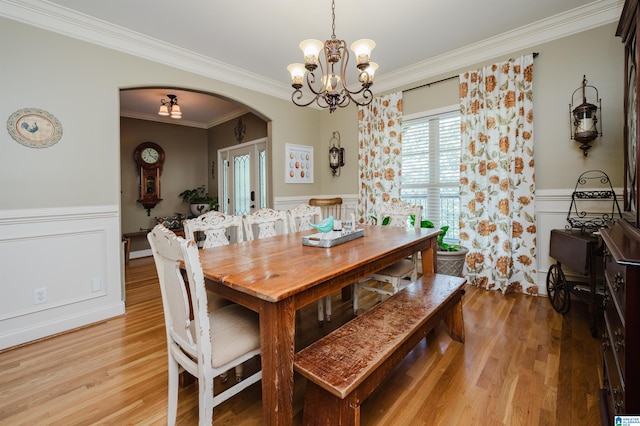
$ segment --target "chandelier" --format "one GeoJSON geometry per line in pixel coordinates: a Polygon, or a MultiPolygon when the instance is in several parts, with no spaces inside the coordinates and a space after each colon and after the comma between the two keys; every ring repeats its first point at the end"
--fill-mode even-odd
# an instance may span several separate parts
{"type": "Polygon", "coordinates": [[[168,94],[167,96],[170,100],[161,99],[161,105],[157,115],[164,116],[169,116],[175,119],[181,119],[182,115],[180,107],[178,104],[177,96],[172,94],[168,94]]]}
{"type": "Polygon", "coordinates": [[[302,107],[307,106],[315,102],[322,108],[329,108],[331,113],[338,107],[346,107],[351,101],[361,106],[368,105],[374,99],[370,88],[373,84],[374,74],[379,65],[374,62],[370,62],[370,55],[376,43],[369,39],[358,40],[350,46],[356,57],[360,89],[352,91],[348,89],[345,76],[347,64],[349,59],[349,52],[345,41],[336,39],[335,32],[335,0],[332,0],[332,38],[324,43],[318,40],[310,39],[302,41],[299,45],[304,54],[304,64],[297,63],[289,65],[287,68],[290,73],[294,90],[292,97],[293,103],[302,107]],[[305,74],[308,88],[315,97],[308,102],[301,101],[303,94],[302,90],[305,74]],[[364,98],[360,102],[353,97],[360,94],[364,98]],[[316,79],[316,70],[319,66],[320,79],[316,79]],[[320,58],[321,51],[324,55],[324,65],[320,58]]]}

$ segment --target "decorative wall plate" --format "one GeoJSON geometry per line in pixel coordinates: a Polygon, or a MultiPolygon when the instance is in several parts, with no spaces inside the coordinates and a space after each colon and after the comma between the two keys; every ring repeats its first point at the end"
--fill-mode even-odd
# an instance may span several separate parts
{"type": "Polygon", "coordinates": [[[61,124],[56,117],[46,111],[35,108],[25,108],[16,111],[7,119],[7,129],[12,138],[19,143],[28,147],[37,148],[44,148],[49,147],[55,144],[61,139],[62,133],[62,128],[61,124]]]}

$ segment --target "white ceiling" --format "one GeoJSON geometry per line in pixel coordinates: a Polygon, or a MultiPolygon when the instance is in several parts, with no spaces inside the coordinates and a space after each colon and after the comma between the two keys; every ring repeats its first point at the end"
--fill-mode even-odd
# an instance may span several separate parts
{"type": "MultiPolygon", "coordinates": [[[[235,84],[276,96],[290,98],[291,88],[286,66],[293,62],[302,62],[302,54],[298,47],[299,41],[309,38],[325,40],[331,36],[331,0],[239,0],[231,1],[209,0],[112,0],[98,1],[76,0],[0,0],[0,15],[160,61],[174,58],[173,64],[235,84]]],[[[335,35],[349,44],[359,38],[372,38],[377,44],[371,59],[379,64],[374,91],[409,85],[441,73],[483,60],[479,52],[484,51],[486,57],[493,57],[537,45],[545,41],[617,20],[622,9],[623,0],[377,0],[335,0],[335,35]]],[[[139,109],[144,102],[151,102],[156,114],[160,99],[168,93],[176,93],[183,110],[183,123],[215,123],[222,116],[233,116],[242,113],[233,104],[219,106],[206,117],[187,114],[193,102],[203,102],[206,97],[163,88],[137,93],[122,93],[123,115],[149,114],[139,109]]],[[[205,106],[193,109],[203,111],[205,106]]]]}

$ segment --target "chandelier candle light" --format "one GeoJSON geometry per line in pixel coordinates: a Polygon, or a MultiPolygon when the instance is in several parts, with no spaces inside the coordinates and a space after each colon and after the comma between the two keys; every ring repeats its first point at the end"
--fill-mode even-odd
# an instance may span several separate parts
{"type": "Polygon", "coordinates": [[[370,61],[371,52],[375,46],[375,42],[369,39],[358,40],[350,46],[356,57],[356,65],[359,75],[358,79],[361,85],[360,89],[353,91],[348,89],[345,74],[349,56],[346,41],[337,39],[335,35],[335,0],[332,0],[332,37],[324,43],[318,40],[310,39],[302,41],[299,45],[304,54],[304,64],[297,63],[291,64],[287,68],[291,75],[292,86],[295,90],[292,95],[293,104],[304,107],[316,102],[321,108],[329,108],[331,113],[338,107],[346,107],[351,101],[361,106],[368,105],[374,99],[370,88],[373,84],[374,74],[379,65],[370,61]],[[314,96],[310,101],[305,103],[301,100],[304,94],[301,90],[306,75],[307,86],[314,96]],[[317,81],[315,72],[319,64],[321,76],[317,81]],[[360,94],[363,98],[360,102],[353,97],[360,94]],[[320,58],[321,51],[324,55],[324,65],[320,58]],[[337,75],[335,68],[340,71],[337,75]]]}

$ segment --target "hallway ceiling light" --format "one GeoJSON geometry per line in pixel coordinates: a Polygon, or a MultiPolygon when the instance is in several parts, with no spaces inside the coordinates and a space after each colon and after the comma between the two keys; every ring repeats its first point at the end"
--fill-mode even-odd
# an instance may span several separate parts
{"type": "Polygon", "coordinates": [[[305,64],[295,63],[287,67],[290,73],[294,90],[292,97],[293,103],[299,106],[307,106],[314,102],[322,108],[329,108],[331,113],[338,107],[345,107],[352,101],[358,105],[362,106],[370,104],[374,96],[369,88],[373,83],[374,74],[379,65],[370,61],[371,52],[375,46],[375,41],[368,39],[358,40],[351,45],[351,49],[354,53],[357,61],[356,65],[359,75],[358,79],[361,85],[360,89],[356,91],[348,90],[345,74],[349,56],[346,41],[336,39],[335,32],[335,0],[332,0],[332,37],[324,43],[318,40],[310,39],[302,41],[299,45],[304,54],[305,64]],[[303,96],[302,88],[305,74],[307,86],[314,96],[312,100],[306,103],[300,101],[303,96]],[[315,70],[320,65],[320,78],[316,80],[315,70]],[[363,101],[356,100],[354,96],[362,94],[363,101]],[[324,54],[324,63],[319,59],[320,53],[324,54]],[[339,73],[334,69],[338,68],[339,73]]]}
{"type": "Polygon", "coordinates": [[[172,94],[168,94],[169,101],[162,99],[160,108],[157,115],[165,116],[169,116],[175,119],[181,119],[182,115],[180,107],[178,104],[177,96],[172,94]]]}

